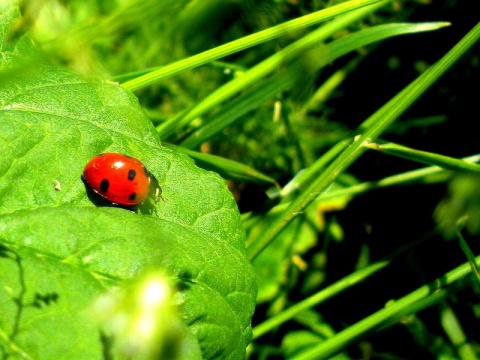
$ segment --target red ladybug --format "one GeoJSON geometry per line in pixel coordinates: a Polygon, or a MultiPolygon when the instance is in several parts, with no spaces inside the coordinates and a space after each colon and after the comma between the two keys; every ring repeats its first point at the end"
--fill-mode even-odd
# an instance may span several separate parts
{"type": "Polygon", "coordinates": [[[136,159],[119,153],[103,153],[92,158],[85,167],[83,173],[83,178],[88,185],[98,194],[114,204],[126,206],[134,206],[142,204],[149,198],[157,202],[162,198],[161,194],[162,190],[158,183],[157,179],[147,170],[143,163],[136,159]]]}

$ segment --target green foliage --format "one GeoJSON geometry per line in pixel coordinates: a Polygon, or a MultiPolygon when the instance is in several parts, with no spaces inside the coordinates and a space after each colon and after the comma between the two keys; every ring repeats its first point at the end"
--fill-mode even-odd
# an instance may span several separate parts
{"type": "Polygon", "coordinates": [[[0,171],[1,216],[0,225],[2,256],[0,260],[2,356],[39,359],[64,358],[87,359],[102,358],[101,332],[89,310],[95,299],[105,291],[147,269],[163,271],[173,286],[178,287],[177,301],[183,320],[195,336],[204,358],[241,358],[251,337],[250,318],[253,311],[256,288],[254,273],[244,254],[244,234],[236,206],[222,179],[216,174],[200,170],[188,157],[162,147],[155,131],[138,106],[136,98],[116,84],[75,75],[40,62],[26,66],[27,60],[19,67],[15,66],[19,56],[4,61],[0,94],[1,112],[0,125],[2,133],[0,171]],[[140,207],[138,215],[126,209],[95,207],[95,197],[87,197],[86,186],[81,179],[82,169],[92,156],[107,151],[125,153],[141,159],[161,183],[166,201],[140,207]]]}
{"type": "Polygon", "coordinates": [[[220,0],[26,1],[0,5],[0,153],[0,352],[4,358],[207,359],[262,359],[449,358],[474,359],[479,357],[474,328],[478,327],[478,302],[473,291],[478,287],[478,154],[461,159],[476,149],[477,139],[460,113],[477,101],[451,79],[476,77],[480,60],[471,50],[480,38],[480,28],[465,2],[442,2],[375,0],[325,1],[224,1],[220,0]],[[165,201],[144,203],[135,210],[115,207],[96,197],[80,177],[84,166],[92,156],[109,150],[138,157],[159,180],[165,201]],[[463,9],[462,28],[448,16],[463,9]],[[449,194],[441,202],[446,182],[450,182],[449,194]],[[422,113],[413,105],[428,102],[422,113]]]}

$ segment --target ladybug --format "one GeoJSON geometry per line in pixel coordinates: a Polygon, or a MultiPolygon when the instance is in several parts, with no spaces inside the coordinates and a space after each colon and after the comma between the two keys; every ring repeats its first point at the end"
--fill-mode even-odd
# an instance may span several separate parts
{"type": "Polygon", "coordinates": [[[83,172],[83,179],[93,191],[115,205],[131,207],[139,205],[143,203],[149,198],[156,202],[162,199],[162,190],[157,180],[146,168],[140,160],[118,153],[103,153],[92,158],[86,165],[83,172]]]}

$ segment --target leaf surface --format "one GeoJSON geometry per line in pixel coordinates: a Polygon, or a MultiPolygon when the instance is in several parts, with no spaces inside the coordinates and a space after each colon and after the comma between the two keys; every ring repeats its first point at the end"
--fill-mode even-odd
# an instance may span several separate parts
{"type": "Polygon", "coordinates": [[[189,157],[163,147],[155,130],[138,105],[136,97],[115,83],[82,77],[41,63],[17,66],[11,57],[3,62],[0,77],[0,353],[11,358],[38,359],[103,359],[101,336],[89,309],[100,294],[148,269],[161,270],[179,287],[176,298],[183,319],[197,339],[204,358],[242,359],[251,337],[250,319],[255,305],[256,285],[254,271],[245,256],[245,236],[236,205],[223,179],[216,174],[199,169],[189,157]],[[138,212],[107,206],[89,193],[81,178],[83,168],[90,158],[102,152],[121,152],[140,159],[159,181],[166,200],[142,206],[138,212]]]}

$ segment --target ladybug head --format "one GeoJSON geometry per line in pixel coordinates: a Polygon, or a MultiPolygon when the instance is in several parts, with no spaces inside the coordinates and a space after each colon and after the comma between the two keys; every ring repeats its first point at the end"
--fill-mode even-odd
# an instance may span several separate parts
{"type": "Polygon", "coordinates": [[[150,187],[149,193],[149,197],[156,203],[160,201],[161,200],[165,201],[165,199],[162,195],[162,189],[159,184],[157,180],[151,173],[149,177],[150,181],[149,187],[150,187]]]}

